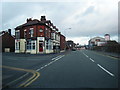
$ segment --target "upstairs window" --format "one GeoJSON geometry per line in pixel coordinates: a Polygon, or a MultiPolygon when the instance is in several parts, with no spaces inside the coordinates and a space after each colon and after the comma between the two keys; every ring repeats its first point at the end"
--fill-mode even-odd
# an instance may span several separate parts
{"type": "Polygon", "coordinates": [[[24,38],[26,38],[27,34],[26,28],[24,31],[24,38]]]}
{"type": "Polygon", "coordinates": [[[43,30],[44,29],[40,28],[39,32],[43,32],[43,30]]]}
{"type": "Polygon", "coordinates": [[[97,39],[95,40],[99,42],[100,40],[101,39],[97,39]]]}
{"type": "Polygon", "coordinates": [[[30,37],[33,37],[34,31],[33,27],[32,29],[31,27],[29,31],[30,37]]]}
{"type": "Polygon", "coordinates": [[[16,39],[20,39],[20,30],[16,30],[15,33],[15,35],[16,39]]]}

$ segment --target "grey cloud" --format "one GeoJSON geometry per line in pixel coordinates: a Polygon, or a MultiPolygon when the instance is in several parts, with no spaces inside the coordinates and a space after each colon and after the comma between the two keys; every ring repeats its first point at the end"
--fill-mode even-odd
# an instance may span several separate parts
{"type": "MultiPolygon", "coordinates": [[[[59,29],[64,35],[66,31],[67,37],[78,37],[82,36],[84,37],[89,36],[93,36],[97,35],[97,36],[101,35],[101,36],[107,33],[111,34],[111,36],[115,36],[117,33],[117,21],[116,23],[117,18],[116,16],[117,12],[112,10],[114,10],[114,8],[117,9],[117,8],[111,6],[110,10],[108,7],[108,15],[106,15],[106,11],[105,13],[103,8],[103,10],[101,10],[101,6],[100,8],[98,8],[97,12],[99,12],[100,13],[96,13],[96,10],[97,4],[96,6],[92,5],[87,6],[88,5],[86,3],[78,2],[68,2],[70,3],[62,2],[31,2],[33,3],[28,2],[18,3],[19,2],[14,2],[8,3],[10,2],[6,2],[2,4],[3,8],[2,9],[2,23],[3,25],[6,24],[6,26],[3,26],[3,29],[8,29],[7,27],[11,28],[15,28],[18,25],[25,23],[27,18],[30,17],[37,18],[35,19],[40,19],[41,14],[42,15],[46,15],[46,18],[52,21],[59,29]],[[67,20],[69,21],[65,23],[61,23],[67,18],[72,17],[73,16],[72,20],[67,20]],[[65,31],[66,28],[70,28],[69,27],[73,28],[70,30],[65,31]],[[86,10],[84,12],[80,12],[84,9],[86,10]],[[77,12],[78,12],[74,17],[73,15],[77,12]],[[86,6],[88,7],[87,9],[86,6]]],[[[108,4],[101,4],[105,7],[107,7],[108,6],[104,6],[108,4]]],[[[113,4],[111,3],[110,3],[111,5],[113,4]]],[[[86,2],[85,0],[83,1],[86,2]]],[[[109,2],[108,3],[109,5],[109,2]]]]}
{"type": "Polygon", "coordinates": [[[83,14],[83,16],[90,14],[94,12],[94,8],[96,8],[94,6],[90,6],[90,8],[89,6],[83,14]]]}

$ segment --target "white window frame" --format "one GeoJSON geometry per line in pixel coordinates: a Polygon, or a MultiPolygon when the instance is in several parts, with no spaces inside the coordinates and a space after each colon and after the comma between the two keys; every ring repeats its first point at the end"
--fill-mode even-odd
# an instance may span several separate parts
{"type": "Polygon", "coordinates": [[[17,39],[21,38],[20,37],[20,30],[16,30],[15,33],[15,38],[17,39]],[[16,32],[17,34],[18,37],[16,38],[16,32]]]}
{"type": "Polygon", "coordinates": [[[31,40],[27,41],[27,50],[31,50],[31,41],[29,41],[31,40]]]}
{"type": "Polygon", "coordinates": [[[31,41],[31,50],[35,50],[36,49],[36,41],[35,40],[31,41]],[[33,47],[35,47],[33,48],[33,47]],[[33,46],[34,45],[34,46],[33,46]]]}
{"type": "Polygon", "coordinates": [[[24,37],[28,36],[27,35],[27,30],[25,28],[24,33],[24,37]]]}
{"type": "Polygon", "coordinates": [[[44,29],[40,28],[39,32],[43,32],[43,30],[44,29]]]}
{"type": "Polygon", "coordinates": [[[34,34],[34,28],[30,28],[30,29],[29,33],[32,38],[34,34]]]}
{"type": "Polygon", "coordinates": [[[15,45],[15,50],[20,50],[20,42],[16,42],[15,45]]]}

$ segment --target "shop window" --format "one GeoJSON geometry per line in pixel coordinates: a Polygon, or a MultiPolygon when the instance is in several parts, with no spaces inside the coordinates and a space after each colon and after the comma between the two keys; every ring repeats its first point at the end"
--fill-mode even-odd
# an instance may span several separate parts
{"type": "Polygon", "coordinates": [[[27,49],[30,50],[31,48],[31,41],[27,41],[27,49]]]}
{"type": "Polygon", "coordinates": [[[20,42],[16,42],[16,50],[19,50],[20,48],[20,42]]]}
{"type": "Polygon", "coordinates": [[[35,47],[35,41],[31,41],[31,49],[33,49],[34,51],[35,47]]]}

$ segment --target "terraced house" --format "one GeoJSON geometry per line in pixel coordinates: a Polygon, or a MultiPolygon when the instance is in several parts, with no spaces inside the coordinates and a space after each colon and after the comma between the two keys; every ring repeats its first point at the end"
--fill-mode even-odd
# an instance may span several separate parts
{"type": "Polygon", "coordinates": [[[56,26],[53,25],[50,20],[46,20],[46,18],[47,17],[43,16],[42,15],[40,20],[34,19],[32,20],[31,18],[27,19],[27,22],[26,23],[16,27],[15,30],[15,38],[16,36],[15,43],[15,52],[18,53],[29,53],[33,54],[42,53],[54,53],[61,52],[59,51],[65,49],[65,46],[65,42],[66,44],[65,38],[60,41],[61,34],[56,26]],[[61,46],[60,45],[64,45],[63,48],[60,48],[61,46]],[[60,42],[62,42],[63,43],[64,41],[64,44],[60,44],[60,42]]]}

